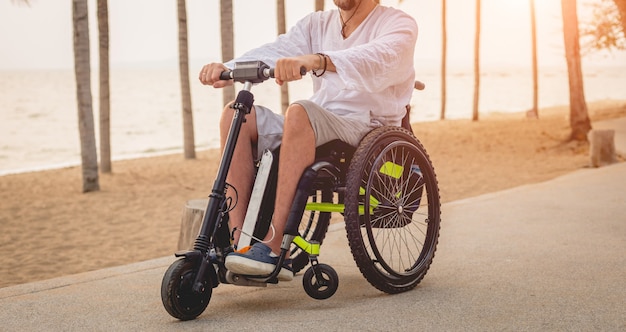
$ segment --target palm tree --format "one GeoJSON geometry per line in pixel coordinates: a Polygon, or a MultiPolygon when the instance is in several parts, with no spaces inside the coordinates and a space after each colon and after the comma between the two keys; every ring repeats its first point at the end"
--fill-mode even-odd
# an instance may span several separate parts
{"type": "Polygon", "coordinates": [[[576,0],[561,0],[562,13],[563,19],[564,41],[567,63],[569,79],[570,109],[570,123],[571,129],[570,140],[587,141],[587,134],[591,129],[591,125],[587,109],[584,93],[582,70],[579,40],[579,33],[577,11],[576,0]]]}
{"type": "Polygon", "coordinates": [[[441,109],[440,118],[441,120],[445,119],[446,107],[446,85],[447,47],[447,25],[446,18],[447,14],[446,5],[446,0],[442,0],[442,49],[441,72],[441,109]]]}
{"type": "Polygon", "coordinates": [[[593,17],[587,26],[580,31],[582,35],[587,41],[584,47],[591,51],[604,49],[611,50],[613,49],[622,50],[626,49],[626,0],[599,0],[592,4],[593,12],[593,17]]]}
{"type": "Polygon", "coordinates": [[[472,116],[472,121],[477,121],[479,117],[478,111],[479,101],[480,79],[480,37],[481,15],[481,0],[476,0],[476,30],[475,34],[474,55],[474,76],[475,80],[474,85],[473,111],[472,116]]]}
{"type": "Polygon", "coordinates": [[[532,57],[533,88],[533,105],[531,110],[527,114],[528,117],[534,118],[538,118],[538,72],[537,49],[536,20],[535,13],[535,0],[530,0],[531,29],[532,57]]]}
{"type": "Polygon", "coordinates": [[[108,0],[97,0],[97,13],[99,36],[99,113],[100,135],[100,163],[101,173],[112,173],[111,157],[110,134],[110,97],[109,64],[109,38],[108,15],[108,0]]]}
{"type": "Polygon", "coordinates": [[[195,150],[193,119],[190,88],[188,54],[187,23],[186,0],[178,0],[178,21],[179,61],[179,65],[181,89],[182,103],[183,130],[184,140],[184,157],[187,159],[193,159],[196,157],[195,150]]]}
{"type": "MultiPolygon", "coordinates": [[[[286,27],[285,0],[277,0],[277,31],[279,35],[286,33],[286,27]]],[[[288,84],[284,84],[280,86],[281,96],[281,106],[282,112],[284,115],[289,105],[289,93],[288,84]]]]}
{"type": "MultiPolygon", "coordinates": [[[[232,0],[220,0],[221,35],[222,51],[222,61],[227,61],[234,58],[234,42],[233,5],[232,0]]],[[[225,104],[235,99],[235,89],[233,85],[223,88],[223,102],[225,104]]]]}
{"type": "Polygon", "coordinates": [[[88,0],[73,0],[73,26],[74,62],[77,93],[79,130],[81,146],[81,155],[83,186],[83,192],[99,191],[99,181],[97,155],[94,126],[94,119],[93,115],[91,86],[89,34],[88,13],[88,0]]]}

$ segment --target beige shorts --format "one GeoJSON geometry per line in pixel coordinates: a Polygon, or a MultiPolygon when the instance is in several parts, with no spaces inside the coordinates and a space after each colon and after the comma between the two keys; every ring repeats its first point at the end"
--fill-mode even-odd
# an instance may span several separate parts
{"type": "MultiPolygon", "coordinates": [[[[351,145],[356,147],[365,135],[375,127],[369,124],[356,120],[338,116],[324,109],[318,105],[308,100],[302,100],[294,102],[303,107],[307,113],[313,128],[316,140],[316,147],[335,139],[339,139],[351,145]]],[[[258,160],[265,150],[274,150],[280,146],[282,139],[284,120],[284,116],[273,112],[266,107],[255,105],[256,118],[257,122],[258,139],[256,153],[253,159],[258,160]]]]}

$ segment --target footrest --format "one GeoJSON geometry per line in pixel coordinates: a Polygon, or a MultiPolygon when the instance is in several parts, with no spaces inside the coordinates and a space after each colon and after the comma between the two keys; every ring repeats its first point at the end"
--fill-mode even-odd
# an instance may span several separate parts
{"type": "Polygon", "coordinates": [[[235,274],[229,271],[227,271],[225,277],[226,275],[226,281],[230,284],[241,286],[264,287],[268,286],[266,282],[262,282],[250,279],[245,276],[241,275],[235,274]]]}

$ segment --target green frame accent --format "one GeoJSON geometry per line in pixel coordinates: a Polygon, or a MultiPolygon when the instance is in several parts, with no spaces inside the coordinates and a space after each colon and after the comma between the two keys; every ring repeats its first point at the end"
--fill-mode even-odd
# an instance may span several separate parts
{"type": "Polygon", "coordinates": [[[332,212],[339,213],[343,213],[345,210],[345,206],[344,204],[340,204],[319,202],[310,202],[305,205],[305,210],[312,211],[327,212],[334,213],[332,212]]]}
{"type": "MultiPolygon", "coordinates": [[[[305,205],[305,210],[330,213],[345,213],[345,205],[325,202],[310,202],[305,205]]],[[[311,256],[319,256],[320,250],[320,243],[315,242],[310,242],[298,235],[293,238],[292,242],[298,247],[311,256]]],[[[379,171],[382,174],[398,179],[401,177],[404,171],[404,167],[391,162],[385,162],[382,166],[379,171]]],[[[370,195],[370,213],[373,213],[373,211],[380,203],[375,197],[370,195]]],[[[365,210],[363,205],[359,205],[359,215],[364,215],[365,210]]],[[[365,195],[366,191],[363,187],[359,187],[359,195],[365,195]]]]}
{"type": "MultiPolygon", "coordinates": [[[[320,202],[310,202],[305,205],[305,210],[332,213],[345,213],[345,204],[340,204],[320,202]]],[[[394,162],[386,161],[381,167],[379,171],[382,174],[398,179],[401,177],[404,171],[404,166],[393,163],[394,162]]],[[[370,196],[370,213],[373,213],[373,211],[380,203],[374,196],[370,196]]],[[[359,215],[364,215],[364,207],[359,205],[359,215]]],[[[365,189],[360,186],[359,191],[359,195],[365,195],[365,189]]],[[[398,198],[401,193],[399,192],[396,195],[398,198]]]]}
{"type": "Polygon", "coordinates": [[[313,242],[313,243],[309,242],[300,236],[296,236],[293,240],[292,242],[297,246],[310,255],[319,256],[320,250],[320,243],[317,243],[313,242]]]}

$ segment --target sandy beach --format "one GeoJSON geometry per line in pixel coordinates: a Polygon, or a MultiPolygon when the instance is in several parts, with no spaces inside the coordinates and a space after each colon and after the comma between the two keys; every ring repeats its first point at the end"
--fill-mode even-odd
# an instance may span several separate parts
{"type": "MultiPolygon", "coordinates": [[[[102,174],[100,178],[101,192],[81,194],[81,175],[79,167],[10,175],[0,177],[0,226],[0,263],[3,267],[0,282],[2,287],[171,255],[176,249],[182,209],[186,200],[206,197],[211,188],[219,157],[218,150],[200,151],[196,160],[184,160],[181,154],[113,162],[113,174],[102,174]]],[[[490,115],[477,122],[466,120],[452,120],[417,123],[413,126],[418,137],[426,147],[435,166],[440,186],[442,201],[447,202],[527,184],[545,181],[589,165],[588,145],[584,143],[563,143],[569,132],[567,106],[540,110],[540,119],[527,119],[523,113],[490,115]]],[[[590,117],[595,121],[626,116],[626,101],[589,102],[590,117]]],[[[445,210],[441,232],[445,232],[445,210]]]]}

